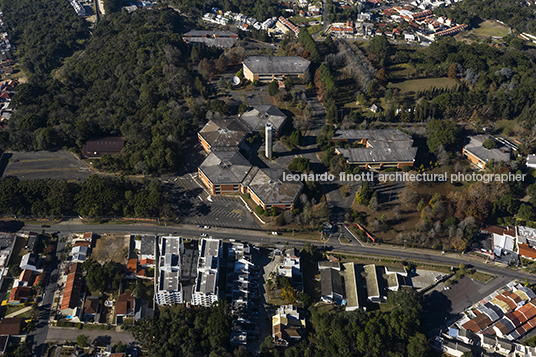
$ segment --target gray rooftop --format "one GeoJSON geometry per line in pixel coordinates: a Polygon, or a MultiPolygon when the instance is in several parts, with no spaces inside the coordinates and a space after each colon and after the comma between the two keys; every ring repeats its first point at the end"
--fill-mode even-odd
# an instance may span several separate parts
{"type": "Polygon", "coordinates": [[[234,33],[227,31],[213,31],[195,30],[191,30],[183,35],[183,39],[189,44],[203,43],[208,46],[213,46],[221,48],[230,48],[234,46],[238,40],[238,35],[234,33]]]}
{"type": "Polygon", "coordinates": [[[292,74],[290,75],[303,74],[307,70],[311,62],[299,56],[252,56],[243,60],[243,65],[247,67],[252,73],[262,75],[281,75],[292,74]]]}
{"type": "Polygon", "coordinates": [[[3,249],[11,248],[15,239],[16,236],[12,234],[0,234],[0,250],[5,250],[3,249]]]}
{"type": "Polygon", "coordinates": [[[536,155],[532,154],[527,156],[527,167],[528,165],[535,166],[536,166],[536,155]]]}
{"type": "Polygon", "coordinates": [[[163,255],[168,254],[179,255],[180,253],[180,247],[182,239],[182,237],[163,237],[162,240],[163,251],[160,253],[163,255]]]}
{"type": "Polygon", "coordinates": [[[497,162],[500,161],[506,162],[506,163],[510,161],[510,148],[501,145],[499,142],[495,141],[498,147],[492,149],[488,149],[482,146],[483,143],[486,139],[491,138],[489,135],[478,135],[469,137],[469,141],[464,148],[465,151],[471,154],[481,160],[487,162],[492,159],[497,162]]]}
{"type": "Polygon", "coordinates": [[[141,237],[140,248],[140,254],[143,255],[154,255],[155,247],[155,236],[143,236],[141,237]]]}
{"type": "Polygon", "coordinates": [[[160,275],[159,280],[160,278],[159,291],[181,291],[180,284],[180,271],[178,270],[172,271],[160,270],[160,275]]]}
{"type": "Polygon", "coordinates": [[[216,280],[217,275],[215,273],[205,272],[200,272],[199,271],[198,276],[196,283],[196,287],[195,291],[207,294],[207,293],[211,293],[215,294],[216,292],[216,280]]]}
{"type": "Polygon", "coordinates": [[[414,163],[418,148],[416,147],[407,147],[402,149],[394,147],[385,147],[381,148],[352,148],[348,149],[338,148],[336,150],[339,154],[343,156],[348,163],[352,164],[369,163],[367,164],[380,163],[391,163],[410,162],[414,163]]]}
{"type": "Polygon", "coordinates": [[[364,274],[367,289],[367,293],[369,298],[376,297],[380,297],[380,291],[377,273],[376,268],[374,264],[370,264],[363,267],[363,276],[364,274]]]}
{"type": "Polygon", "coordinates": [[[333,140],[340,140],[359,141],[365,139],[368,143],[379,142],[383,142],[406,141],[413,142],[411,136],[397,129],[381,129],[361,130],[354,129],[350,130],[337,130],[334,135],[333,140]]]}
{"type": "Polygon", "coordinates": [[[333,268],[339,270],[340,270],[340,264],[339,262],[323,261],[319,261],[318,263],[318,267],[320,270],[329,268],[333,268]]]}
{"type": "Polygon", "coordinates": [[[259,105],[248,111],[243,114],[240,118],[248,128],[252,131],[264,131],[267,123],[271,123],[275,131],[280,131],[285,122],[287,118],[285,114],[281,112],[278,108],[272,105],[259,105]]]}
{"type": "Polygon", "coordinates": [[[342,287],[342,279],[340,274],[337,270],[330,268],[321,270],[321,291],[322,295],[328,296],[332,296],[334,294],[338,294],[344,297],[344,291],[342,287]]]}
{"type": "Polygon", "coordinates": [[[265,205],[282,204],[288,205],[293,204],[302,191],[303,187],[303,182],[295,182],[281,181],[283,173],[290,174],[289,170],[283,169],[260,169],[255,167],[250,172],[245,179],[244,182],[249,188],[265,205]]]}
{"type": "Polygon", "coordinates": [[[241,183],[250,171],[252,166],[250,162],[243,157],[238,151],[219,151],[210,153],[203,163],[198,167],[208,179],[215,185],[230,184],[236,185],[241,183]]]}
{"type": "Polygon", "coordinates": [[[219,254],[219,249],[221,245],[222,241],[218,239],[202,239],[200,243],[200,256],[201,258],[209,256],[212,257],[217,257],[219,254]]]}
{"type": "Polygon", "coordinates": [[[240,145],[248,132],[247,128],[242,123],[242,122],[236,119],[212,119],[201,130],[198,134],[201,137],[211,146],[211,150],[216,150],[219,148],[235,147],[240,145]]]}

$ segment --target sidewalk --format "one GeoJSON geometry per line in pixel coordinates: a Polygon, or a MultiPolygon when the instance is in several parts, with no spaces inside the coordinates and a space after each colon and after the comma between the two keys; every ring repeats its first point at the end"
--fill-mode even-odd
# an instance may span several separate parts
{"type": "Polygon", "coordinates": [[[32,306],[28,306],[24,308],[14,312],[5,316],[5,318],[9,318],[17,316],[26,312],[32,309],[32,306]]]}

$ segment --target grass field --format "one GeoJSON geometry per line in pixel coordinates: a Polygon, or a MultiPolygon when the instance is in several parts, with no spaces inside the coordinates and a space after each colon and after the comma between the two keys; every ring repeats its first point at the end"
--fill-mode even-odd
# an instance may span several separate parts
{"type": "Polygon", "coordinates": [[[486,20],[477,25],[474,25],[472,30],[469,31],[479,36],[486,37],[494,36],[501,37],[507,36],[509,33],[508,27],[501,24],[497,22],[490,20],[486,20]]]}
{"type": "Polygon", "coordinates": [[[441,88],[453,87],[458,83],[454,80],[449,78],[422,78],[420,79],[412,79],[394,83],[389,83],[388,86],[390,88],[398,88],[402,94],[413,92],[417,92],[420,90],[424,90],[432,88],[432,87],[441,88]]]}

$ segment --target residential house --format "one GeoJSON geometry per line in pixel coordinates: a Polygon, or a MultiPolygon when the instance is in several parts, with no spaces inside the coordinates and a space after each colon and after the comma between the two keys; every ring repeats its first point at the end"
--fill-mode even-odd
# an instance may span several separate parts
{"type": "Polygon", "coordinates": [[[3,335],[16,336],[22,334],[22,331],[25,324],[25,319],[21,317],[13,317],[11,318],[3,318],[0,322],[0,336],[3,335]]]}
{"type": "Polygon", "coordinates": [[[37,272],[36,272],[32,270],[24,269],[19,276],[19,278],[14,280],[13,287],[31,287],[33,284],[35,279],[34,279],[37,272]]]}
{"type": "Polygon", "coordinates": [[[298,311],[297,307],[293,305],[281,305],[272,318],[272,336],[274,339],[275,346],[288,346],[291,341],[298,341],[302,339],[306,326],[306,322],[305,320],[298,311]]]}
{"type": "Polygon", "coordinates": [[[366,286],[367,294],[367,299],[372,302],[382,302],[384,297],[382,293],[380,284],[375,264],[364,265],[362,274],[364,277],[364,281],[366,286]]]}
{"type": "Polygon", "coordinates": [[[320,270],[321,276],[321,300],[328,303],[333,303],[338,305],[342,304],[344,297],[343,280],[341,276],[339,271],[332,268],[329,268],[320,270]]]}
{"type": "Polygon", "coordinates": [[[468,345],[460,341],[448,339],[444,338],[446,339],[442,339],[440,346],[441,350],[447,354],[450,355],[457,357],[461,357],[464,353],[468,352],[472,352],[471,346],[468,345]]]}
{"type": "Polygon", "coordinates": [[[78,245],[73,247],[71,251],[72,259],[73,262],[84,262],[89,256],[89,249],[87,246],[83,245],[78,245]]]}
{"type": "Polygon", "coordinates": [[[95,319],[96,315],[98,314],[99,306],[99,297],[97,296],[90,296],[85,299],[85,300],[82,313],[83,313],[83,318],[86,320],[91,319],[95,319]]]}
{"type": "Polygon", "coordinates": [[[28,254],[23,255],[21,259],[21,261],[19,267],[23,270],[27,269],[28,270],[36,271],[37,269],[36,264],[37,266],[37,261],[38,257],[36,254],[30,253],[26,253],[28,254]]]}
{"type": "Polygon", "coordinates": [[[123,319],[127,317],[134,317],[136,302],[131,290],[126,290],[125,293],[119,295],[117,300],[115,312],[116,316],[116,324],[120,326],[123,322],[123,319]]]}
{"type": "Polygon", "coordinates": [[[141,236],[141,239],[135,241],[136,247],[139,253],[140,261],[140,266],[144,267],[154,267],[155,263],[156,236],[141,236]]]}
{"type": "Polygon", "coordinates": [[[9,297],[7,301],[8,303],[13,304],[17,304],[27,300],[31,294],[31,288],[29,287],[13,287],[11,290],[9,297]]]}
{"type": "Polygon", "coordinates": [[[243,71],[245,78],[251,81],[257,80],[263,82],[270,82],[274,80],[283,80],[284,77],[288,75],[303,78],[305,72],[309,69],[310,61],[298,56],[252,56],[243,60],[243,71]]]}
{"type": "Polygon", "coordinates": [[[73,263],[68,269],[68,273],[65,284],[62,299],[60,306],[60,310],[63,315],[68,316],[78,315],[80,302],[80,297],[82,290],[82,272],[80,263],[73,263]]]}
{"type": "Polygon", "coordinates": [[[283,276],[289,278],[294,285],[301,286],[302,282],[302,273],[301,266],[300,255],[299,251],[295,248],[288,248],[283,251],[283,262],[277,266],[277,276],[283,276]]]}

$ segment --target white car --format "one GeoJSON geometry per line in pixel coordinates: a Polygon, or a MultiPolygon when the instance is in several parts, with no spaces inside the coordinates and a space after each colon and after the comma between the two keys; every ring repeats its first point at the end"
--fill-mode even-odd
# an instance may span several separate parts
{"type": "Polygon", "coordinates": [[[278,232],[274,231],[272,231],[271,234],[274,235],[278,235],[278,232]]]}
{"type": "Polygon", "coordinates": [[[207,234],[205,233],[200,234],[201,237],[207,237],[207,234]]]}
{"type": "Polygon", "coordinates": [[[447,286],[443,288],[445,289],[443,290],[451,290],[451,288],[447,286]]]}
{"type": "Polygon", "coordinates": [[[210,226],[204,226],[203,228],[208,230],[209,228],[210,230],[210,226]]]}

